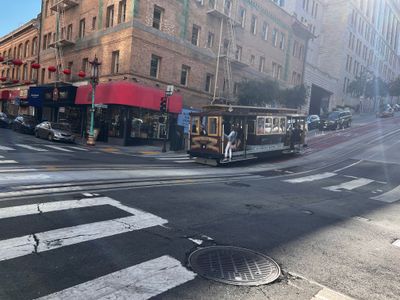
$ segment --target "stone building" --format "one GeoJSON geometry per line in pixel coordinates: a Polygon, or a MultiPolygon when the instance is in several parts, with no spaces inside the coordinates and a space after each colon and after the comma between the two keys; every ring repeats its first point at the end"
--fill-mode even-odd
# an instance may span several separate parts
{"type": "Polygon", "coordinates": [[[37,78],[37,71],[31,66],[39,61],[39,34],[38,27],[39,23],[39,19],[33,19],[5,36],[0,38],[0,110],[14,116],[18,114],[32,114],[32,108],[29,108],[27,100],[29,86],[35,85],[37,78]]]}
{"type": "Polygon", "coordinates": [[[308,45],[304,83],[311,89],[309,109],[311,114],[318,114],[333,109],[338,106],[351,106],[356,108],[360,103],[360,99],[351,98],[346,92],[349,83],[359,76],[375,77],[381,77],[384,81],[388,82],[399,76],[398,41],[400,14],[398,0],[353,0],[349,1],[335,0],[298,0],[294,1],[274,1],[308,27],[315,36],[308,45]]]}

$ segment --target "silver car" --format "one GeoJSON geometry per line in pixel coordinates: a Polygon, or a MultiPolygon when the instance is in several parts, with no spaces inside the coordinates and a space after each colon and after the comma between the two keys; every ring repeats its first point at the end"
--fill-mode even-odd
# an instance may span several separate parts
{"type": "Polygon", "coordinates": [[[51,141],[60,141],[74,143],[75,141],[75,136],[71,131],[70,125],[66,123],[57,123],[45,121],[39,124],[35,127],[35,136],[39,138],[43,138],[47,139],[51,141]]]}

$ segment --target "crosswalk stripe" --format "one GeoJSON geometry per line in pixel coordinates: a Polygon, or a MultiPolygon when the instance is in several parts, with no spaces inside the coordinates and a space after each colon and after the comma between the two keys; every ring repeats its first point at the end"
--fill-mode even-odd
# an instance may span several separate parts
{"type": "Polygon", "coordinates": [[[18,162],[14,160],[0,160],[0,164],[17,164],[18,162]]]}
{"type": "Polygon", "coordinates": [[[51,145],[43,145],[45,146],[53,149],[58,150],[65,152],[73,152],[72,150],[66,149],[59,146],[51,145]]]}
{"type": "Polygon", "coordinates": [[[285,180],[282,181],[290,183],[295,183],[310,182],[328,178],[338,175],[336,173],[324,172],[326,173],[322,173],[308,176],[297,178],[285,180]]]}
{"type": "Polygon", "coordinates": [[[186,157],[164,157],[156,158],[159,160],[173,160],[186,159],[190,159],[188,156],[186,157]]]}
{"type": "Polygon", "coordinates": [[[68,146],[68,148],[69,148],[82,151],[88,151],[90,150],[81,147],[73,146],[68,146]]]}
{"type": "Polygon", "coordinates": [[[44,297],[38,298],[38,300],[46,300],[55,299],[59,300],[76,299],[126,299],[145,300],[151,298],[167,291],[184,283],[194,279],[196,275],[192,272],[183,267],[179,261],[167,255],[141,263],[133,266],[95,279],[49,295],[44,297]]]}
{"type": "Polygon", "coordinates": [[[370,199],[376,200],[384,202],[391,203],[400,200],[400,185],[395,188],[385,193],[378,196],[371,197],[370,199]]]}
{"type": "MultiPolygon", "coordinates": [[[[22,256],[28,255],[34,252],[39,253],[63,247],[128,232],[165,224],[169,221],[152,214],[122,205],[119,202],[107,197],[82,199],[83,203],[67,201],[56,204],[51,203],[36,205],[37,214],[41,212],[43,207],[44,211],[54,211],[73,208],[81,205],[94,206],[109,204],[133,214],[132,216],[97,222],[85,224],[38,233],[4,240],[0,240],[0,261],[16,258],[22,256]]],[[[26,205],[17,207],[0,209],[0,215],[7,216],[13,215],[16,216],[22,216],[26,214],[32,214],[33,205],[26,205]]]]}
{"type": "Polygon", "coordinates": [[[12,151],[16,149],[13,148],[4,146],[0,146],[0,150],[8,151],[12,151]]]}
{"type": "Polygon", "coordinates": [[[183,160],[181,161],[175,161],[173,162],[180,163],[191,163],[195,161],[193,160],[183,160]]]}
{"type": "Polygon", "coordinates": [[[21,144],[16,144],[16,146],[30,150],[41,152],[47,152],[48,150],[46,149],[34,147],[29,145],[21,144]]]}
{"type": "Polygon", "coordinates": [[[352,190],[361,187],[370,183],[374,182],[374,180],[363,178],[359,178],[357,179],[342,183],[342,184],[325,187],[324,188],[324,189],[337,192],[343,190],[352,190]]]}

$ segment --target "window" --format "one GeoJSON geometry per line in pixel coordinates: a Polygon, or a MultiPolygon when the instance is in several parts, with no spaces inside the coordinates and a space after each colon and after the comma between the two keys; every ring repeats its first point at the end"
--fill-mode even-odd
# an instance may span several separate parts
{"type": "Polygon", "coordinates": [[[209,117],[208,120],[208,135],[212,135],[214,136],[218,135],[218,118],[216,117],[209,117]]]}
{"type": "Polygon", "coordinates": [[[188,85],[188,80],[190,69],[190,67],[185,65],[182,65],[181,74],[180,84],[186,86],[188,85]]]}
{"type": "Polygon", "coordinates": [[[211,91],[211,87],[213,78],[213,75],[212,74],[208,74],[206,75],[205,90],[206,92],[210,92],[211,91]]]}
{"type": "Polygon", "coordinates": [[[88,58],[83,58],[82,61],[82,65],[81,69],[84,73],[85,72],[89,69],[88,68],[89,63],[88,58]]]}
{"type": "Polygon", "coordinates": [[[72,40],[72,36],[73,30],[72,24],[69,24],[67,28],[67,40],[72,40]]]}
{"type": "Polygon", "coordinates": [[[210,32],[208,32],[207,46],[208,48],[212,48],[214,43],[214,33],[210,32]]]}
{"type": "Polygon", "coordinates": [[[92,30],[95,30],[96,28],[97,18],[95,15],[92,19],[92,30]]]}
{"type": "Polygon", "coordinates": [[[256,56],[252,55],[250,57],[250,64],[253,65],[254,65],[255,61],[255,57],[256,56]]]}
{"type": "Polygon", "coordinates": [[[216,4],[215,0],[209,0],[208,4],[209,8],[214,9],[215,9],[216,5],[216,4]]]}
{"type": "Polygon", "coordinates": [[[265,57],[260,57],[259,66],[259,70],[260,72],[264,72],[265,64],[265,57]]]}
{"type": "Polygon", "coordinates": [[[281,32],[281,35],[279,47],[280,49],[284,50],[285,44],[285,37],[284,33],[281,32]]]}
{"type": "Polygon", "coordinates": [[[80,20],[79,27],[79,38],[84,38],[85,34],[85,19],[81,19],[83,20],[80,20]]]}
{"type": "Polygon", "coordinates": [[[154,6],[153,17],[153,23],[152,27],[157,29],[160,30],[161,30],[161,25],[163,13],[163,9],[157,6],[154,6]]]}
{"type": "Polygon", "coordinates": [[[269,40],[268,39],[268,34],[269,24],[267,22],[263,22],[262,38],[265,41],[269,40]]]}
{"type": "Polygon", "coordinates": [[[277,77],[275,78],[280,79],[281,79],[282,73],[282,66],[280,65],[278,65],[277,72],[277,77]]]}
{"type": "Polygon", "coordinates": [[[45,5],[45,9],[44,7],[45,13],[45,17],[48,17],[49,5],[49,0],[46,0],[45,5]]]}
{"type": "Polygon", "coordinates": [[[257,17],[254,15],[252,15],[251,22],[250,32],[254,35],[256,35],[257,25],[257,17]]]}
{"type": "Polygon", "coordinates": [[[112,5],[107,7],[106,18],[106,28],[112,27],[113,26],[114,12],[114,5],[112,5]]]}
{"type": "Polygon", "coordinates": [[[29,50],[30,42],[28,41],[25,42],[24,53],[24,58],[28,57],[29,55],[29,50]]]}
{"type": "Polygon", "coordinates": [[[236,52],[235,54],[235,58],[237,61],[241,61],[242,53],[242,48],[241,46],[237,46],[236,52]]]}
{"type": "Polygon", "coordinates": [[[198,135],[200,132],[200,117],[192,117],[191,120],[191,133],[194,134],[198,135]]]}
{"type": "Polygon", "coordinates": [[[246,12],[245,8],[241,7],[239,11],[239,22],[242,28],[246,27],[245,26],[246,18],[246,12]]]}
{"type": "Polygon", "coordinates": [[[154,55],[151,56],[150,72],[150,76],[156,78],[158,78],[159,74],[160,63],[161,61],[161,57],[154,55]]]}
{"type": "Polygon", "coordinates": [[[112,58],[111,73],[113,74],[117,74],[119,71],[119,51],[113,51],[112,54],[112,58]]]}
{"type": "Polygon", "coordinates": [[[265,122],[265,118],[263,117],[257,117],[257,135],[263,135],[264,133],[265,122]]]}
{"type": "Polygon", "coordinates": [[[118,24],[120,23],[124,23],[126,20],[126,0],[123,0],[119,2],[118,11],[118,24]]]}
{"type": "Polygon", "coordinates": [[[39,40],[35,37],[32,42],[32,56],[37,54],[38,41],[39,40]]]}
{"type": "Polygon", "coordinates": [[[273,62],[272,65],[272,77],[275,78],[277,77],[276,73],[277,75],[277,64],[273,62]]]}
{"type": "Polygon", "coordinates": [[[278,46],[277,45],[278,35],[278,30],[274,28],[272,35],[272,42],[274,47],[278,46]]]}
{"type": "Polygon", "coordinates": [[[192,30],[192,34],[191,43],[196,46],[200,45],[199,44],[199,41],[200,27],[196,25],[193,25],[192,30]]]}
{"type": "Polygon", "coordinates": [[[295,57],[296,57],[297,51],[298,43],[299,42],[295,41],[294,40],[293,49],[292,55],[295,57]]]}
{"type": "Polygon", "coordinates": [[[224,7],[224,14],[228,16],[231,16],[232,0],[225,0],[224,7]]]}
{"type": "Polygon", "coordinates": [[[25,64],[23,65],[22,80],[25,80],[25,82],[28,78],[28,71],[27,64],[25,64]]]}
{"type": "Polygon", "coordinates": [[[43,37],[43,48],[41,49],[46,50],[47,48],[47,35],[46,33],[43,37]]]}

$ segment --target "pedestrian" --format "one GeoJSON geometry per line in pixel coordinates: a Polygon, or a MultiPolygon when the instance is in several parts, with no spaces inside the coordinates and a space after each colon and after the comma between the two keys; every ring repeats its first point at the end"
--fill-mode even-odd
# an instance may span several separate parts
{"type": "Polygon", "coordinates": [[[229,156],[229,161],[231,161],[232,157],[232,151],[235,146],[237,138],[237,132],[234,126],[232,126],[231,132],[227,136],[225,133],[225,137],[226,137],[228,142],[227,143],[225,150],[224,162],[228,160],[228,154],[229,156]]]}
{"type": "Polygon", "coordinates": [[[206,136],[207,134],[207,132],[204,125],[202,125],[201,128],[200,135],[202,136],[206,136]]]}

